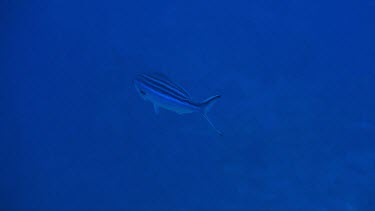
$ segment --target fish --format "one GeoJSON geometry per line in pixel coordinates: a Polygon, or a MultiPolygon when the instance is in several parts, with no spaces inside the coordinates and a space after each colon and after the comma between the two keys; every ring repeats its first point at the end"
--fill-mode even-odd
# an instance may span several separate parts
{"type": "Polygon", "coordinates": [[[221,136],[223,136],[222,132],[216,128],[207,115],[208,111],[210,111],[212,107],[222,95],[216,95],[212,96],[201,102],[194,102],[187,91],[179,85],[174,82],[168,78],[165,74],[157,72],[152,73],[141,73],[132,81],[137,91],[143,100],[150,101],[153,105],[155,113],[158,114],[159,112],[159,108],[161,108],[172,111],[178,114],[199,113],[205,118],[213,129],[221,136]]]}

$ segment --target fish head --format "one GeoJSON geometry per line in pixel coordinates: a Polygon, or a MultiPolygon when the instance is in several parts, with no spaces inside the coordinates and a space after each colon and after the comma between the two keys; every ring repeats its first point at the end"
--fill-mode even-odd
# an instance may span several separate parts
{"type": "Polygon", "coordinates": [[[133,80],[133,83],[139,95],[144,99],[146,99],[147,93],[147,88],[143,82],[142,84],[142,81],[138,79],[134,79],[136,80],[133,80]]]}

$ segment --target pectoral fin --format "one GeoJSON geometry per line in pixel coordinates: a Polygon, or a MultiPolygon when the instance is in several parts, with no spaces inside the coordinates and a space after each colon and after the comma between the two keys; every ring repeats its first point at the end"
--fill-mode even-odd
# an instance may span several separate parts
{"type": "Polygon", "coordinates": [[[159,106],[155,104],[153,104],[155,113],[158,114],[159,112],[159,106]]]}

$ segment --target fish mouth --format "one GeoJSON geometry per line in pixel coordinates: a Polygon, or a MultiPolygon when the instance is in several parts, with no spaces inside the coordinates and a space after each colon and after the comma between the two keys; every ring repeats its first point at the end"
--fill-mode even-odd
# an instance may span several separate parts
{"type": "Polygon", "coordinates": [[[141,96],[145,96],[146,95],[146,91],[141,87],[139,81],[137,79],[133,79],[135,80],[132,80],[132,82],[135,87],[137,91],[141,96]]]}

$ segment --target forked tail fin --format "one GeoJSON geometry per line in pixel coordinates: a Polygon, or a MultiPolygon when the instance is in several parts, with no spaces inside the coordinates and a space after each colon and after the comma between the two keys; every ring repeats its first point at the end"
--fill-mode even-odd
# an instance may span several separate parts
{"type": "Polygon", "coordinates": [[[207,115],[207,113],[212,107],[221,96],[220,95],[216,95],[207,99],[201,103],[200,102],[200,106],[202,109],[202,113],[204,117],[215,131],[221,136],[223,136],[223,135],[214,125],[210,120],[207,115]]]}

